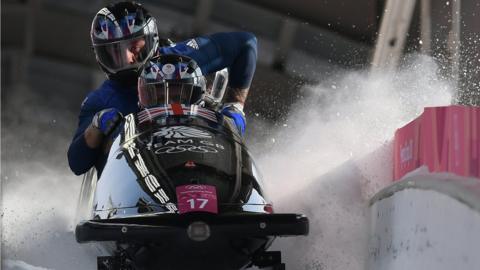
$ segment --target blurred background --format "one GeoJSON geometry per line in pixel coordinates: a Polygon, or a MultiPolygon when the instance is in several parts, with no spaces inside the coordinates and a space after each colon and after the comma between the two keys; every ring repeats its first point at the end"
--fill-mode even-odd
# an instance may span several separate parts
{"type": "MultiPolygon", "coordinates": [[[[416,74],[436,76],[448,82],[452,90],[451,103],[480,106],[480,75],[478,67],[480,63],[480,3],[475,0],[423,0],[413,1],[359,0],[187,0],[178,1],[158,0],[144,0],[143,4],[156,17],[160,34],[169,37],[174,41],[181,41],[195,36],[224,31],[250,31],[257,36],[259,49],[257,68],[245,110],[250,127],[247,133],[247,141],[255,153],[261,153],[255,146],[272,143],[272,138],[264,135],[270,131],[264,127],[286,127],[292,108],[304,104],[314,107],[326,106],[331,101],[329,97],[340,91],[337,86],[349,72],[359,72],[358,82],[367,77],[368,71],[383,71],[410,66],[413,55],[426,55],[435,66],[433,74],[429,70],[415,69],[416,74]],[[308,93],[314,85],[325,85],[313,103],[308,93]]],[[[97,88],[105,77],[96,64],[89,36],[91,20],[97,11],[110,2],[93,0],[76,1],[34,0],[1,0],[1,148],[2,216],[14,216],[2,224],[7,232],[2,243],[2,255],[12,259],[30,257],[34,261],[41,261],[46,251],[39,252],[25,243],[44,243],[38,239],[57,237],[61,246],[72,248],[68,239],[50,232],[56,230],[56,225],[46,225],[33,234],[14,235],[6,227],[27,221],[31,224],[37,222],[50,223],[50,219],[37,220],[31,216],[41,215],[66,221],[70,216],[57,208],[75,209],[76,189],[80,183],[69,171],[66,159],[66,151],[76,126],[80,105],[87,93],[97,88]],[[40,191],[65,199],[64,205],[44,200],[48,196],[40,191]],[[22,218],[18,211],[26,211],[28,218],[22,218]],[[31,206],[38,203],[47,205],[41,208],[31,206]]],[[[341,98],[345,100],[355,97],[347,91],[341,98]]],[[[77,259],[73,257],[63,259],[66,265],[77,259]]],[[[355,82],[346,84],[354,88],[355,82]]],[[[428,97],[435,96],[435,89],[428,97]]],[[[399,76],[407,81],[409,77],[399,76]]],[[[67,269],[60,266],[54,269],[67,269]]]]}

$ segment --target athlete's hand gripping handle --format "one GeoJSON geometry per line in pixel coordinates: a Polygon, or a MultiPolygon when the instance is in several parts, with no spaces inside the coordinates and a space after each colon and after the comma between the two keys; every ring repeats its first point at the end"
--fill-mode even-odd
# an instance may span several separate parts
{"type": "Polygon", "coordinates": [[[97,128],[103,135],[107,137],[111,135],[112,133],[116,128],[122,121],[123,120],[123,116],[117,109],[113,108],[109,108],[101,111],[95,114],[91,123],[92,127],[97,128]]]}
{"type": "Polygon", "coordinates": [[[243,136],[245,132],[246,126],[246,122],[245,115],[243,111],[243,106],[239,103],[228,103],[230,104],[225,104],[221,111],[222,114],[232,119],[234,122],[240,134],[243,136]]]}

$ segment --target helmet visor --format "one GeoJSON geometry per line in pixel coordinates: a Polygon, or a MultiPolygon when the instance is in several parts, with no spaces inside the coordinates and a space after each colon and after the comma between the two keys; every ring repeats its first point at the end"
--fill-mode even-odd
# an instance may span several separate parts
{"type": "Polygon", "coordinates": [[[137,69],[143,65],[150,56],[152,49],[156,44],[152,44],[152,40],[143,36],[140,37],[103,44],[94,45],[95,52],[100,63],[110,72],[115,73],[122,70],[131,69],[137,69]]]}
{"type": "Polygon", "coordinates": [[[173,82],[168,82],[143,84],[141,78],[138,86],[140,104],[145,107],[150,107],[163,105],[163,106],[174,103],[189,105],[198,103],[203,96],[203,87],[197,84],[180,82],[177,81],[173,82]]]}

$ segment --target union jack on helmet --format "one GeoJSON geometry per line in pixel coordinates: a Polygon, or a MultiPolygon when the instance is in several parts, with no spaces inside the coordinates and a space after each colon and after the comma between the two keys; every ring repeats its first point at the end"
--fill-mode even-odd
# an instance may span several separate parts
{"type": "Polygon", "coordinates": [[[206,90],[206,81],[199,67],[195,61],[187,56],[175,55],[162,55],[157,58],[153,59],[145,64],[144,68],[138,80],[139,103],[144,107],[165,106],[169,104],[176,103],[187,105],[197,104],[201,101],[206,90]]]}

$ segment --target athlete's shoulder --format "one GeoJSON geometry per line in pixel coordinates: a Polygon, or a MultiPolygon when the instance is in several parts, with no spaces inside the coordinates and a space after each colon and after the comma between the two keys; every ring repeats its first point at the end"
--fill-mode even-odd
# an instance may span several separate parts
{"type": "Polygon", "coordinates": [[[207,43],[209,41],[207,37],[197,37],[174,43],[170,46],[167,46],[159,48],[160,54],[174,54],[185,55],[190,56],[188,55],[194,54],[201,50],[203,44],[207,43]]]}

